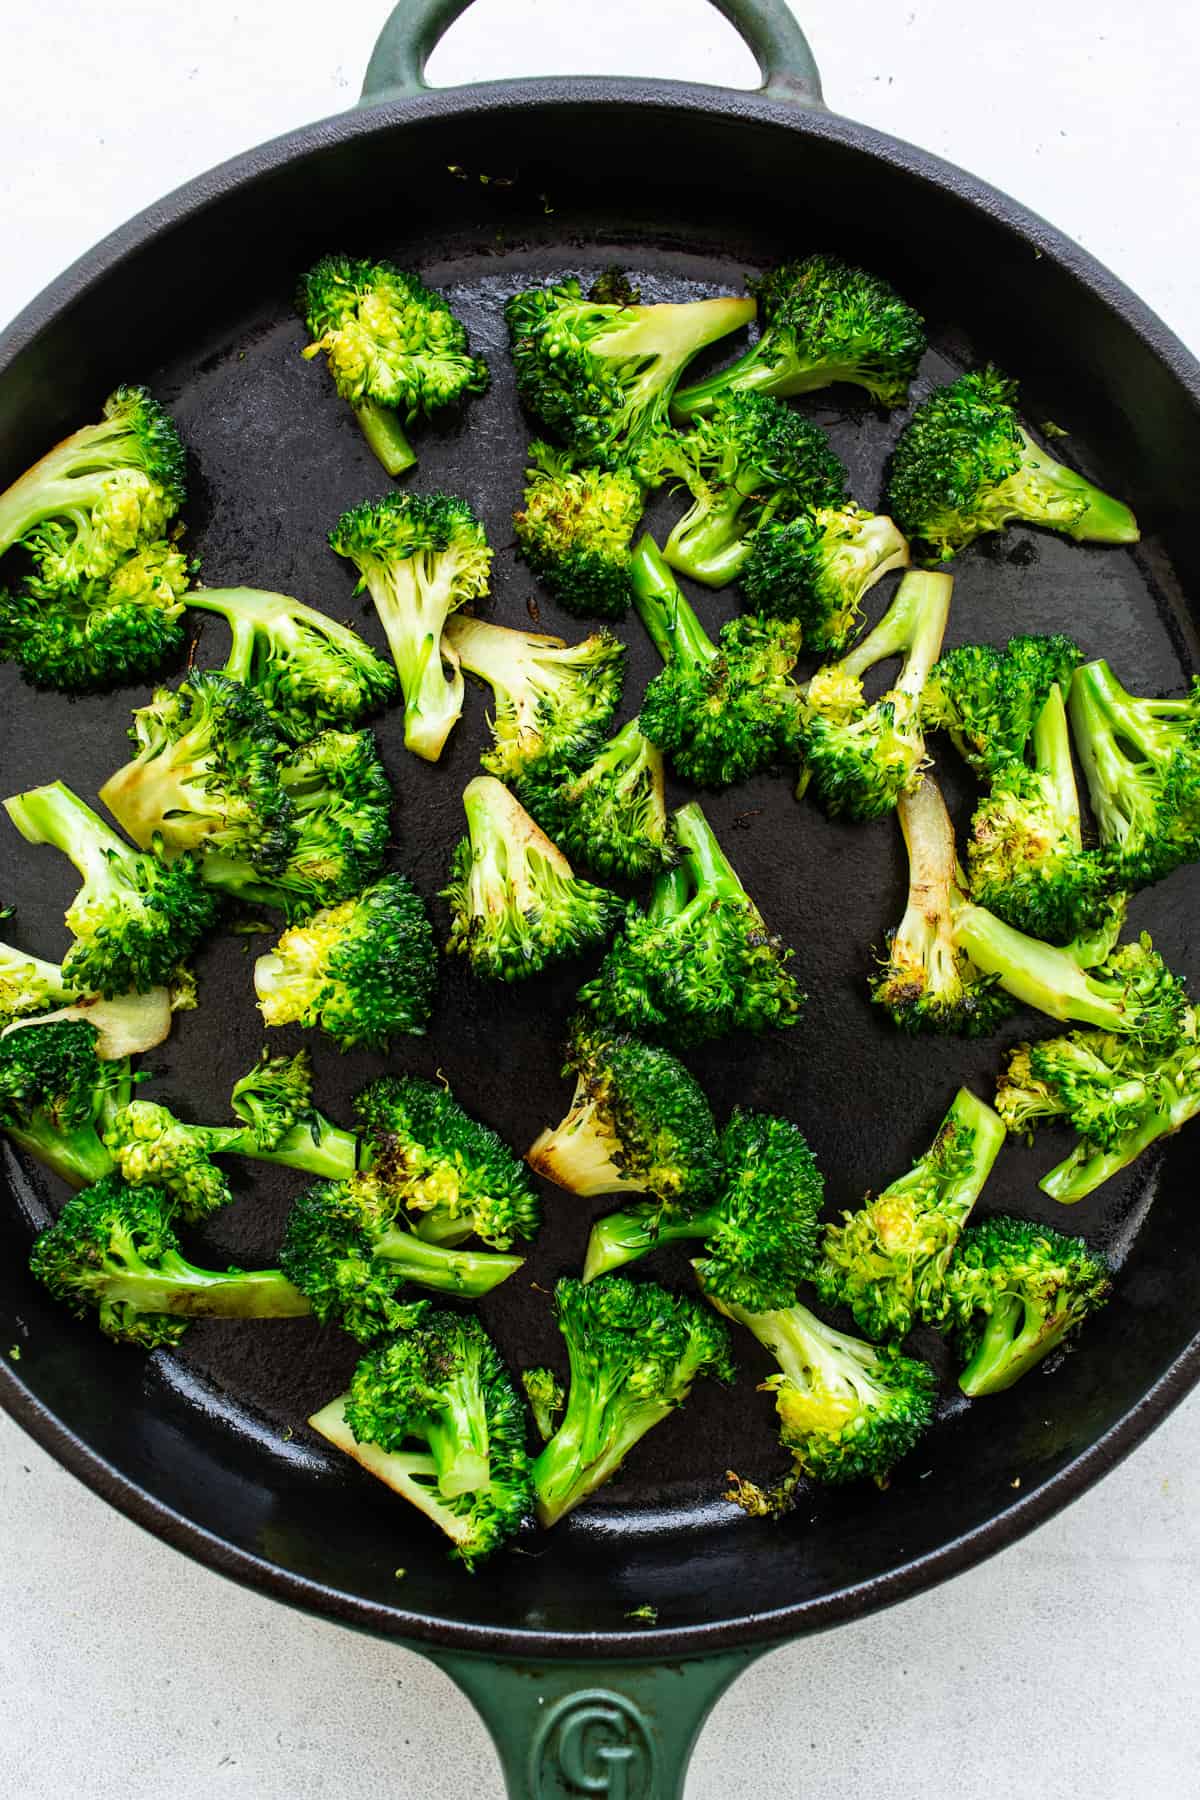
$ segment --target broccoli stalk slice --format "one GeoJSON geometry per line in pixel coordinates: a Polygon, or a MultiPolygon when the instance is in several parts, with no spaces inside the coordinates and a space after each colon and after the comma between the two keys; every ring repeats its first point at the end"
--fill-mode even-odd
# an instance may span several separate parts
{"type": "Polygon", "coordinates": [[[310,1417],[307,1424],[335,1448],[348,1456],[421,1512],[449,1538],[460,1552],[467,1552],[476,1539],[477,1525],[469,1511],[460,1511],[448,1503],[438,1485],[438,1465],[432,1453],[414,1450],[384,1450],[377,1445],[356,1439],[345,1415],[350,1396],[348,1392],[336,1398],[310,1417]]]}
{"type": "Polygon", "coordinates": [[[367,397],[353,405],[353,413],[367,443],[387,474],[396,477],[416,464],[417,457],[410,444],[397,411],[367,397]]]}
{"type": "Polygon", "coordinates": [[[630,566],[634,608],[664,662],[698,666],[709,664],[717,658],[718,651],[683,594],[652,536],[646,532],[635,547],[630,566]]]}
{"type": "Polygon", "coordinates": [[[526,1159],[530,1167],[543,1178],[568,1191],[585,1198],[622,1192],[649,1193],[649,1185],[627,1171],[619,1140],[592,1090],[592,1082],[581,1072],[569,1110],[557,1126],[545,1128],[531,1145],[526,1159]]]}

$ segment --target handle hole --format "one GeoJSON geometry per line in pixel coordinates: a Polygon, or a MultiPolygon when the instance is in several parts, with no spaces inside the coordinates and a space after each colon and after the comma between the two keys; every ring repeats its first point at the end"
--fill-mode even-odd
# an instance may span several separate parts
{"type": "Polygon", "coordinates": [[[698,0],[605,0],[594,8],[581,6],[578,0],[480,0],[453,26],[431,55],[425,78],[434,88],[495,79],[571,74],[661,77],[746,89],[757,88],[760,80],[755,60],[731,26],[710,6],[698,0]]]}

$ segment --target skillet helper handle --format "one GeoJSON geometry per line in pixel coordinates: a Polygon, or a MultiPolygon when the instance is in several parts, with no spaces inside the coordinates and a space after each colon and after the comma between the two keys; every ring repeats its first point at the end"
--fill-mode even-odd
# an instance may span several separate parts
{"type": "MultiPolygon", "coordinates": [[[[786,0],[709,0],[737,31],[756,58],[762,78],[760,92],[772,98],[807,106],[823,106],[820,76],[808,42],[786,0]]],[[[414,96],[429,90],[425,77],[426,64],[438,42],[453,23],[472,4],[472,0],[399,0],[380,33],[367,68],[360,104],[414,96]]]]}
{"type": "Polygon", "coordinates": [[[420,1647],[453,1679],[476,1707],[493,1738],[504,1772],[509,1800],[648,1800],[681,1800],[691,1750],[705,1718],[724,1690],[759,1653],[752,1649],[668,1664],[610,1662],[521,1664],[465,1653],[420,1647]]]}

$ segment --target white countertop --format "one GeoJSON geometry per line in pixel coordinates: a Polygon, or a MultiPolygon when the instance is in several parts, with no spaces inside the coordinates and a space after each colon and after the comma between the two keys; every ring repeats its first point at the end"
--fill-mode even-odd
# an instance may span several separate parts
{"type": "MultiPolygon", "coordinates": [[[[1193,1697],[1200,1646],[1200,1399],[1193,1397],[1129,1461],[1068,1512],[982,1567],[893,1611],[774,1653],[752,1668],[719,1705],[696,1750],[687,1800],[752,1792],[761,1800],[911,1800],[939,1790],[972,1800],[1007,1790],[1039,1800],[1192,1800],[1200,1790],[1200,1716],[1193,1697]]],[[[5,1698],[0,1793],[36,1800],[83,1792],[92,1800],[297,1800],[354,1793],[357,1800],[493,1800],[502,1786],[482,1727],[448,1680],[417,1656],[292,1612],[190,1564],[107,1508],[0,1417],[0,1688],[5,1698]]],[[[1200,71],[1200,11],[1177,0],[1077,0],[996,10],[968,0],[807,0],[796,8],[814,44],[831,107],[924,145],[988,178],[1063,227],[1140,292],[1192,346],[1200,346],[1200,261],[1195,235],[1200,158],[1193,97],[1200,71]]],[[[0,122],[0,318],[7,318],[96,238],[184,179],[257,141],[351,104],[388,1],[206,0],[204,7],[126,0],[101,12],[76,0],[13,3],[0,122]]],[[[584,31],[572,0],[481,0],[431,65],[438,82],[566,70],[658,74],[749,84],[753,67],[726,27],[697,0],[605,0],[584,31]]]]}

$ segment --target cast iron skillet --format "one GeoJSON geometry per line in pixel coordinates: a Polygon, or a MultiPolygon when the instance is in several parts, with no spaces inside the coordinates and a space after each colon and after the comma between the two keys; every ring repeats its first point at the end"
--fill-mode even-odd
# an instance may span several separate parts
{"type": "MultiPolygon", "coordinates": [[[[524,624],[532,584],[513,558],[509,523],[526,441],[505,357],[500,301],[518,284],[620,261],[655,299],[723,291],[782,254],[828,246],[888,273],[929,318],[933,342],[919,390],[989,354],[1022,378],[1029,416],[1069,423],[1072,459],[1134,503],[1147,535],[1136,552],[1092,551],[1018,531],[960,558],[950,640],[1062,628],[1141,690],[1177,690],[1195,660],[1194,470],[1200,465],[1200,370],[1157,319],[1073,244],[992,189],[912,148],[822,111],[816,69],[783,0],[714,0],[755,50],[765,81],[756,94],[634,80],[553,79],[431,93],[422,82],[426,55],[468,0],[410,0],[393,13],[371,61],[362,110],[297,131],[190,184],[116,233],[49,288],[0,339],[0,486],[82,419],[119,379],[146,379],[173,409],[192,452],[190,540],[209,584],[250,583],[302,594],[378,636],[323,535],[343,507],[386,486],[321,367],[303,363],[290,292],[307,260],[338,242],[411,261],[450,295],[493,365],[493,388],[456,427],[422,433],[414,487],[459,490],[482,511],[497,549],[494,617],[524,624]]],[[[1063,1366],[973,1408],[954,1401],[891,1488],[812,1496],[783,1526],[750,1523],[720,1497],[726,1467],[767,1474],[780,1464],[769,1403],[753,1391],[766,1366],[745,1344],[737,1396],[703,1391],[638,1449],[620,1480],[548,1538],[535,1538],[472,1578],[448,1563],[424,1523],[309,1436],[302,1420],[345,1381],[353,1346],[306,1323],[194,1327],[180,1355],[141,1358],[106,1344],[46,1302],[24,1272],[31,1231],[60,1197],[8,1157],[0,1222],[0,1346],[20,1345],[20,1362],[0,1358],[0,1399],[42,1444],[110,1501],[181,1549],[276,1596],[429,1652],[478,1700],[502,1747],[513,1793],[607,1793],[634,1800],[675,1793],[699,1720],[731,1675],[762,1647],[904,1597],[1011,1541],[1085,1488],[1142,1438],[1200,1374],[1193,1298],[1200,1276],[1186,1144],[1172,1146],[1066,1218],[1122,1263],[1116,1299],[1063,1366]]],[[[788,1111],[805,1124],[839,1207],[897,1174],[926,1143],[960,1079],[987,1093],[1001,1046],[903,1042],[874,1019],[863,992],[869,957],[902,907],[903,858],[894,828],[832,827],[776,777],[713,798],[709,814],[768,917],[791,944],[812,999],[800,1030],[769,1042],[719,1045],[694,1060],[717,1100],[788,1111]]],[[[431,1036],[398,1049],[392,1066],[448,1076],[458,1095],[520,1147],[566,1104],[556,1047],[582,967],[525,991],[491,993],[448,966],[431,1036]]],[[[5,793],[58,776],[91,795],[121,759],[131,693],[78,702],[37,694],[0,669],[0,765],[5,793]]],[[[260,1048],[244,939],[230,938],[201,958],[202,1011],[182,1019],[162,1056],[160,1091],[199,1118],[222,1118],[231,1082],[260,1048]]],[[[432,900],[461,825],[459,797],[484,741],[484,704],[476,696],[439,766],[404,755],[395,712],[379,736],[400,794],[397,858],[432,900]]],[[[545,1287],[580,1262],[591,1207],[550,1193],[548,1225],[523,1277],[495,1295],[484,1313],[514,1362],[559,1357],[545,1287]]],[[[6,836],[0,886],[29,949],[60,954],[66,868],[6,836]]],[[[294,1181],[257,1176],[200,1248],[209,1260],[269,1261],[294,1181]]],[[[837,392],[814,403],[869,503],[896,427],[837,392]]],[[[1136,905],[1171,963],[1195,973],[1196,874],[1180,873],[1136,905]]],[[[1007,1151],[985,1206],[1065,1220],[1034,1184],[1059,1147],[1007,1151]]],[[[319,1099],[337,1117],[380,1060],[318,1050],[319,1099]]],[[[633,626],[627,696],[632,713],[655,660],[633,626]]],[[[542,596],[542,624],[579,634],[542,596]]],[[[733,609],[722,595],[701,604],[715,622],[733,609]]],[[[958,770],[946,763],[952,800],[967,800],[958,770]]],[[[682,1257],[653,1272],[686,1281],[682,1257]]]]}

